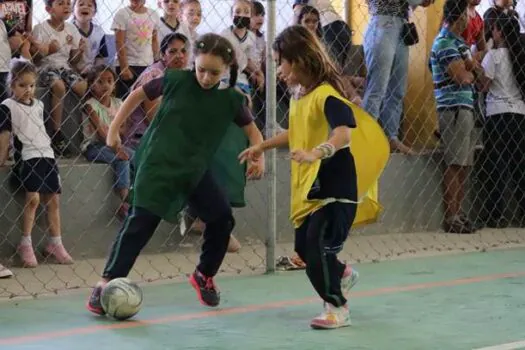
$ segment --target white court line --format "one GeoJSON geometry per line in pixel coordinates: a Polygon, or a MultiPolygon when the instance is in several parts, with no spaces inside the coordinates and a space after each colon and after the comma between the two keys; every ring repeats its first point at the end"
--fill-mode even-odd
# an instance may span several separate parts
{"type": "Polygon", "coordinates": [[[520,341],[516,342],[503,344],[486,347],[474,349],[475,350],[516,350],[520,349],[525,348],[525,339],[524,341],[520,341]]]}

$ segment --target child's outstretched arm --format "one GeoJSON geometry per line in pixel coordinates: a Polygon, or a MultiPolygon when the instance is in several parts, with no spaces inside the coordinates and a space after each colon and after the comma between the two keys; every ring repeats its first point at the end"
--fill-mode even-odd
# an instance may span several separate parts
{"type": "Polygon", "coordinates": [[[288,145],[288,131],[285,131],[259,144],[252,145],[241,153],[238,157],[242,164],[248,160],[255,161],[260,158],[265,151],[275,148],[284,147],[288,145]]]}
{"type": "Polygon", "coordinates": [[[120,107],[118,111],[110,125],[107,133],[106,142],[107,145],[117,151],[120,149],[121,145],[120,132],[121,128],[127,120],[131,114],[142,102],[148,98],[143,86],[141,88],[134,90],[125,100],[120,107]]]}
{"type": "MultiPolygon", "coordinates": [[[[261,177],[264,173],[265,164],[263,154],[257,159],[253,159],[249,162],[246,175],[248,179],[257,179],[261,177]]],[[[260,145],[263,141],[263,137],[260,131],[253,120],[251,123],[243,127],[243,131],[249,140],[251,146],[255,146],[260,145]]]]}
{"type": "Polygon", "coordinates": [[[323,109],[328,123],[331,129],[330,137],[327,141],[317,146],[313,149],[297,149],[291,150],[291,158],[295,161],[301,163],[312,163],[321,159],[330,158],[339,150],[345,147],[349,146],[351,128],[356,128],[356,123],[353,111],[346,103],[333,96],[329,96],[325,101],[323,109]]]}

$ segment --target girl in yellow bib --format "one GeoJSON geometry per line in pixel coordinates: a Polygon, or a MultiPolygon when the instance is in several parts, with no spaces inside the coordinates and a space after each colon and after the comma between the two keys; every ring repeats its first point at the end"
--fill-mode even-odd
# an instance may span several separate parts
{"type": "Polygon", "coordinates": [[[358,187],[355,161],[349,147],[351,130],[357,126],[353,106],[345,97],[339,72],[325,52],[320,41],[306,29],[299,26],[293,26],[284,30],[273,43],[273,55],[278,67],[278,75],[297,93],[291,100],[289,130],[243,152],[240,156],[241,161],[258,159],[265,150],[288,145],[291,151],[291,219],[295,228],[295,251],[306,264],[306,273],[311,283],[324,302],[324,312],[312,320],[311,327],[318,329],[332,329],[350,325],[350,315],[347,303],[348,291],[357,282],[358,274],[352,267],[338,260],[337,255],[341,250],[356,216],[358,197],[358,187]]]}

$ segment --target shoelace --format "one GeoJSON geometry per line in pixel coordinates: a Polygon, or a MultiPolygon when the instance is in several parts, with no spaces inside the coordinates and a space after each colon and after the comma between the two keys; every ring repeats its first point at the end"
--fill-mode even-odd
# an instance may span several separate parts
{"type": "Polygon", "coordinates": [[[215,290],[215,287],[213,279],[210,277],[206,278],[205,279],[205,287],[206,289],[215,290]]]}

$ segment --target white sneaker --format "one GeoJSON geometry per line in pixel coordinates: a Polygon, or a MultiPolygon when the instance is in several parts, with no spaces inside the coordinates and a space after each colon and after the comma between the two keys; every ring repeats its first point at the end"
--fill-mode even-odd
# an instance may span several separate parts
{"type": "Polygon", "coordinates": [[[0,265],[0,278],[8,278],[13,276],[13,275],[12,271],[8,269],[1,264],[0,265]]]}
{"type": "Polygon", "coordinates": [[[340,307],[336,307],[328,303],[324,304],[325,311],[321,314],[313,319],[310,324],[312,328],[317,329],[333,329],[350,326],[351,325],[350,314],[349,309],[347,305],[340,307]]]}
{"type": "Polygon", "coordinates": [[[345,298],[348,299],[350,290],[352,289],[354,285],[358,282],[359,278],[359,273],[354,268],[349,265],[346,265],[346,268],[343,274],[341,281],[341,290],[345,298]]]}

